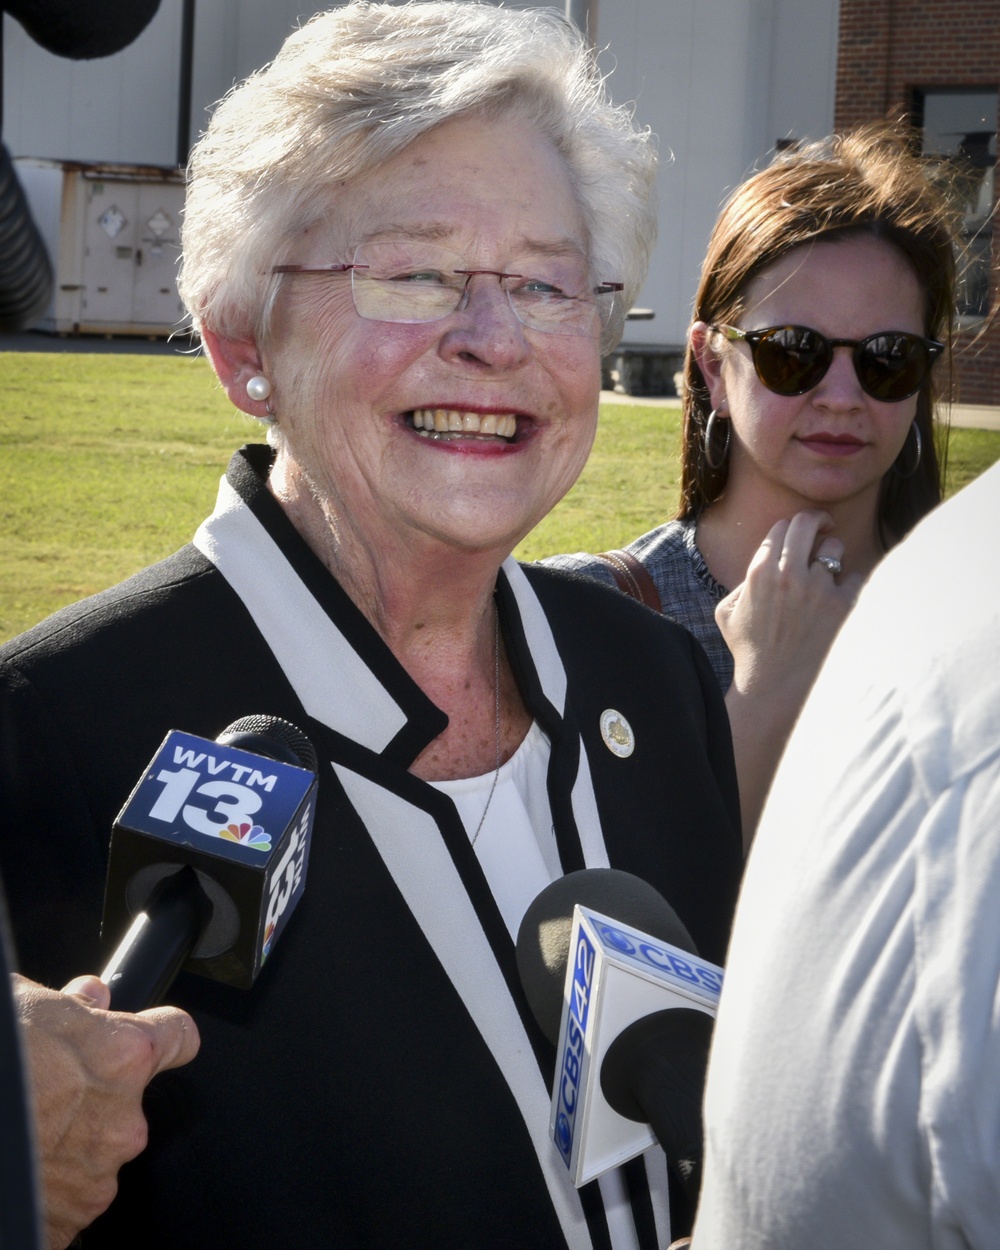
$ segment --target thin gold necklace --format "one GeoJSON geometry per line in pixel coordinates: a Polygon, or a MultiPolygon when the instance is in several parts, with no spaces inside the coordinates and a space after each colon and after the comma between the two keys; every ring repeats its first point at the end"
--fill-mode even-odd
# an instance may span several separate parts
{"type": "Polygon", "coordinates": [[[495,622],[494,639],[494,680],[495,724],[495,768],[491,787],[483,813],[470,844],[474,847],[484,825],[497,784],[501,763],[501,712],[500,689],[500,643],[498,610],[494,601],[494,618],[495,622]]]}

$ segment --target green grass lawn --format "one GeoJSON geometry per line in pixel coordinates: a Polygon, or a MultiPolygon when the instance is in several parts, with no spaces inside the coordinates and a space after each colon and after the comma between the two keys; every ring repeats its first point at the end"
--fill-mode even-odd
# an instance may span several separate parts
{"type": "Polygon", "coordinates": [[[92,355],[69,353],[0,353],[0,371],[5,399],[0,419],[3,455],[0,459],[0,526],[4,539],[0,581],[0,637],[9,637],[64,604],[112,584],[183,544],[212,505],[218,481],[233,447],[252,436],[253,421],[237,414],[215,383],[208,365],[203,359],[136,355],[92,355]]]}
{"type": "MultiPolygon", "coordinates": [[[[261,438],[256,423],[232,409],[205,360],[199,357],[0,352],[4,402],[0,415],[0,527],[4,536],[0,578],[0,640],[16,634],[62,605],[106,587],[183,545],[212,507],[220,477],[235,446],[261,438]]],[[[519,547],[517,554],[530,560],[560,551],[604,550],[622,545],[673,513],[677,501],[679,408],[623,403],[604,404],[594,452],[580,480],[563,501],[519,547]]],[[[949,451],[949,490],[957,489],[1000,457],[1000,432],[954,431],[949,451]]]]}

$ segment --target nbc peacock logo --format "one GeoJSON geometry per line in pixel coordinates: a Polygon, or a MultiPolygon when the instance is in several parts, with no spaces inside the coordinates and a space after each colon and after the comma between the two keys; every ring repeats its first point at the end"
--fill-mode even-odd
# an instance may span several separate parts
{"type": "Polygon", "coordinates": [[[222,839],[241,844],[262,852],[269,852],[271,848],[271,837],[261,826],[248,822],[234,823],[219,830],[217,836],[222,839]]]}

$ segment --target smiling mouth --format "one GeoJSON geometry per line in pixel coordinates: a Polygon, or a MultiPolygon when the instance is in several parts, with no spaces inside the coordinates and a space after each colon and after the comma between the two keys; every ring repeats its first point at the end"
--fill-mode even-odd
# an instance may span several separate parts
{"type": "Polygon", "coordinates": [[[517,432],[517,417],[513,414],[482,414],[451,409],[417,409],[407,414],[407,424],[425,438],[436,441],[450,441],[467,438],[513,441],[517,432]]]}

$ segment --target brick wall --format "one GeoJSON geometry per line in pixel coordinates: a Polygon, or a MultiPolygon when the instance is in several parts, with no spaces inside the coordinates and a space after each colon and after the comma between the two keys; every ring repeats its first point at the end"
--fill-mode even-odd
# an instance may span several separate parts
{"type": "MultiPolygon", "coordinates": [[[[835,130],[887,116],[898,117],[909,114],[915,88],[971,86],[995,90],[1000,84],[1000,0],[841,0],[835,115],[835,130]]],[[[957,346],[957,399],[962,402],[1000,404],[1000,314],[994,313],[994,323],[961,333],[957,346]]],[[[1000,223],[994,229],[991,307],[995,310],[1000,299],[1000,223]]]]}

